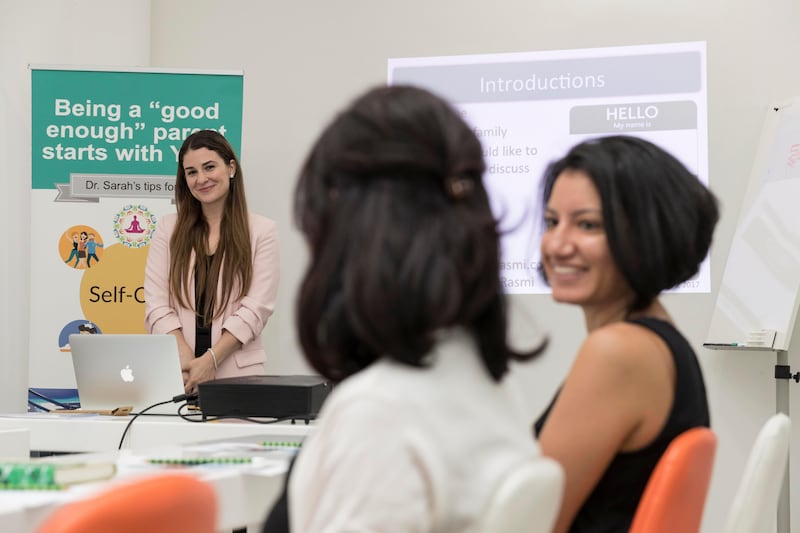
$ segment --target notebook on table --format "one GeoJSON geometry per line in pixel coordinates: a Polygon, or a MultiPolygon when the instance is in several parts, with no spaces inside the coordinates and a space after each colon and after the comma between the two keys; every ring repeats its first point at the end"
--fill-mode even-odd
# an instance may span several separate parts
{"type": "Polygon", "coordinates": [[[146,413],[161,414],[176,414],[180,404],[171,402],[172,398],[184,393],[183,381],[176,337],[172,335],[128,334],[72,334],[69,339],[81,410],[109,410],[124,406],[132,406],[135,414],[154,404],[166,401],[170,403],[149,409],[146,413]]]}

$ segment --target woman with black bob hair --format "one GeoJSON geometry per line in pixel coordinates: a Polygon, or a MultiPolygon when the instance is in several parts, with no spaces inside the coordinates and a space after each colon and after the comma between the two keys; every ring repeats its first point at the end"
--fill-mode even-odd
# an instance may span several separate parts
{"type": "Polygon", "coordinates": [[[672,155],[646,140],[622,135],[584,141],[548,167],[541,186],[544,227],[541,244],[541,265],[555,301],[580,305],[588,333],[563,385],[535,427],[543,453],[561,462],[566,474],[565,496],[554,532],[627,532],[639,501],[653,468],[672,439],[689,428],[710,425],[703,377],[694,350],[676,328],[658,294],[693,278],[707,254],[719,215],[716,197],[672,155]]]}
{"type": "Polygon", "coordinates": [[[301,172],[295,195],[296,220],[311,249],[310,265],[301,286],[297,307],[300,342],[310,365],[321,374],[339,383],[325,403],[316,430],[305,442],[289,480],[289,514],[293,532],[328,530],[471,531],[497,481],[516,465],[539,456],[519,393],[505,377],[511,360],[528,360],[542,352],[543,344],[524,354],[510,348],[506,338],[506,312],[499,279],[499,235],[482,180],[484,169],[481,146],[473,131],[446,102],[425,90],[406,86],[379,87],[366,92],[338,115],[317,140],[301,172]]]}

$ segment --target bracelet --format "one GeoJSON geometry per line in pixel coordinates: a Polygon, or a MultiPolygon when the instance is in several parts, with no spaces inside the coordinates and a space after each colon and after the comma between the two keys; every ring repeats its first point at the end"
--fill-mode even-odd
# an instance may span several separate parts
{"type": "Polygon", "coordinates": [[[215,371],[218,367],[218,365],[216,355],[213,349],[214,348],[209,347],[207,351],[211,354],[215,371]]]}

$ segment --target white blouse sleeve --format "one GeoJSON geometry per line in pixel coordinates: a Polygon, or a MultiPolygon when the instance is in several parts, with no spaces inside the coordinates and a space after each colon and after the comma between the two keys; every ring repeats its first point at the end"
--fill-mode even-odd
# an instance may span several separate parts
{"type": "Polygon", "coordinates": [[[325,532],[426,532],[432,529],[437,509],[442,503],[438,498],[436,485],[440,482],[432,447],[427,445],[425,437],[414,433],[393,408],[371,398],[339,404],[334,411],[329,410],[317,431],[305,443],[293,469],[289,485],[289,502],[291,530],[296,533],[325,532]]]}

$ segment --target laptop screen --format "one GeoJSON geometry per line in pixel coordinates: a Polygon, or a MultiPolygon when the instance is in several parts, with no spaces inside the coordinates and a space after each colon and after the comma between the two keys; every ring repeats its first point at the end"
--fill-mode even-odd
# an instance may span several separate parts
{"type": "MultiPolygon", "coordinates": [[[[71,353],[80,403],[82,409],[108,410],[125,406],[132,406],[135,413],[157,403],[167,401],[184,392],[177,341],[173,335],[125,334],[72,334],[70,338],[71,353]]],[[[147,411],[160,414],[176,414],[179,406],[173,402],[147,411]]]]}

